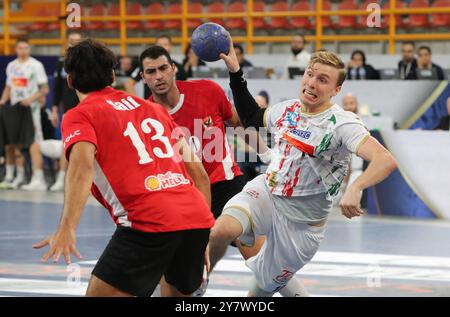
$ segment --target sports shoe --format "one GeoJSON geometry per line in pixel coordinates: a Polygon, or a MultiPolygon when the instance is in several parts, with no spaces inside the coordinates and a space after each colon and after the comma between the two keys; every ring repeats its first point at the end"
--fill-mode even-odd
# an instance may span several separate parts
{"type": "Polygon", "coordinates": [[[10,189],[19,189],[24,182],[24,179],[21,177],[16,177],[10,184],[10,189]]]}
{"type": "Polygon", "coordinates": [[[13,180],[11,179],[4,179],[0,184],[0,189],[10,189],[12,185],[13,180]]]}
{"type": "Polygon", "coordinates": [[[61,181],[57,180],[50,188],[49,190],[52,192],[60,192],[64,190],[64,181],[61,181]]]}
{"type": "Polygon", "coordinates": [[[20,188],[27,191],[46,191],[47,189],[47,184],[42,180],[38,180],[32,179],[33,180],[29,183],[30,184],[24,185],[20,188]]]}

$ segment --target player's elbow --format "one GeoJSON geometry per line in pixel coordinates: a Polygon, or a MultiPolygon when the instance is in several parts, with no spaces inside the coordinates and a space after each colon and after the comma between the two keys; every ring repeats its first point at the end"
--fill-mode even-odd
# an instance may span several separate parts
{"type": "Polygon", "coordinates": [[[392,154],[388,151],[386,149],[381,153],[380,158],[380,159],[384,164],[386,169],[388,170],[389,174],[396,170],[398,166],[396,161],[392,154]]]}

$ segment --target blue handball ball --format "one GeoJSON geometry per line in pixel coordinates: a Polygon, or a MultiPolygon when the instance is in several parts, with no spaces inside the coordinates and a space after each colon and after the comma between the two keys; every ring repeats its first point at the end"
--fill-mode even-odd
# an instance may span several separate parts
{"type": "Polygon", "coordinates": [[[218,60],[221,58],[219,56],[221,53],[228,54],[230,49],[230,35],[228,31],[220,25],[215,23],[204,23],[196,28],[193,32],[191,42],[192,48],[194,52],[201,60],[209,62],[213,62],[218,60]]]}

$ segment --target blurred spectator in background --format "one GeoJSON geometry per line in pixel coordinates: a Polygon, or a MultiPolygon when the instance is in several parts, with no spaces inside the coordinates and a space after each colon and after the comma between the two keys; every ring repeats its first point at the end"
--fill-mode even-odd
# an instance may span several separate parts
{"type": "Polygon", "coordinates": [[[287,63],[286,61],[285,68],[283,78],[289,79],[289,68],[298,68],[302,70],[305,70],[310,60],[310,53],[304,50],[306,42],[305,38],[303,34],[297,34],[293,36],[291,43],[291,48],[292,56],[288,58],[287,63]]]}
{"type": "MultiPolygon", "coordinates": [[[[346,188],[358,177],[361,175],[365,167],[364,164],[364,160],[355,154],[353,154],[349,165],[349,169],[347,175],[345,176],[341,186],[341,193],[344,193],[346,188]]],[[[349,111],[354,113],[354,114],[358,115],[359,105],[358,99],[352,93],[348,93],[343,97],[342,102],[342,107],[345,111],[349,111]]],[[[363,196],[361,202],[361,207],[365,208],[366,204],[366,190],[363,190],[363,196]]],[[[335,200],[335,206],[338,206],[339,198],[335,200]]]]}
{"type": "Polygon", "coordinates": [[[255,100],[258,104],[259,107],[265,109],[263,108],[267,108],[269,105],[269,97],[268,93],[264,90],[263,90],[258,93],[258,94],[255,98],[255,100]]]}
{"type": "Polygon", "coordinates": [[[116,76],[130,76],[136,68],[138,65],[137,59],[132,57],[133,56],[122,56],[119,58],[119,62],[118,69],[114,72],[116,72],[116,76]]]}
{"type": "Polygon", "coordinates": [[[25,160],[21,150],[29,149],[32,166],[32,178],[29,184],[23,185],[21,189],[47,191],[47,185],[45,181],[43,170],[43,159],[38,145],[43,139],[41,119],[42,98],[48,94],[48,78],[42,63],[30,56],[30,46],[27,39],[18,39],[16,43],[17,58],[10,62],[6,68],[6,83],[0,101],[2,109],[2,120],[0,124],[3,131],[6,159],[6,174],[2,187],[17,189],[25,182],[25,160]],[[14,167],[18,168],[14,179],[14,167]]]}
{"type": "Polygon", "coordinates": [[[432,63],[432,55],[430,47],[426,46],[421,46],[420,48],[419,46],[417,53],[418,57],[417,62],[417,68],[421,70],[427,70],[434,71],[438,80],[444,80],[444,71],[439,65],[432,63]]]}
{"type": "Polygon", "coordinates": [[[400,79],[409,80],[413,80],[417,79],[417,75],[416,71],[417,67],[417,62],[414,55],[415,51],[415,46],[414,42],[409,41],[403,42],[401,47],[402,57],[398,64],[398,68],[400,79]]]}
{"type": "MultiPolygon", "coordinates": [[[[54,75],[54,80],[53,101],[51,121],[55,129],[58,125],[59,121],[59,112],[64,113],[77,105],[79,101],[77,96],[74,90],[68,87],[67,80],[67,74],[64,69],[64,59],[62,56],[58,61],[54,75]]],[[[67,46],[71,47],[75,45],[83,39],[82,33],[76,32],[70,32],[67,38],[67,46]]]]}
{"type": "Polygon", "coordinates": [[[133,73],[138,66],[139,64],[136,58],[134,58],[131,56],[120,56],[118,66],[115,70],[116,80],[115,84],[115,88],[118,89],[125,90],[125,86],[130,78],[132,78],[133,73]]]}
{"type": "Polygon", "coordinates": [[[356,97],[353,94],[349,93],[345,95],[342,100],[342,108],[346,111],[350,111],[356,114],[358,114],[358,101],[356,97]]]}
{"type": "MultiPolygon", "coordinates": [[[[56,70],[54,74],[55,82],[54,90],[53,91],[54,97],[53,101],[51,121],[54,127],[57,128],[60,120],[60,113],[63,115],[78,104],[79,100],[74,89],[68,87],[67,80],[67,74],[64,68],[64,58],[60,58],[57,65],[56,70]]],[[[62,151],[60,153],[59,166],[59,170],[57,174],[55,183],[50,187],[50,191],[62,191],[64,188],[64,179],[68,164],[62,151]]],[[[78,32],[71,32],[68,36],[67,47],[72,47],[83,40],[83,35],[78,32]]],[[[42,144],[41,146],[41,153],[42,151],[42,144]]]]}
{"type": "MultiPolygon", "coordinates": [[[[259,156],[257,155],[255,150],[243,141],[243,137],[238,137],[240,138],[235,138],[235,145],[238,152],[245,152],[244,161],[237,161],[237,162],[247,181],[251,180],[263,172],[264,172],[267,167],[261,160],[259,156]]],[[[265,90],[261,90],[255,98],[255,100],[260,108],[267,108],[269,105],[269,95],[265,90]]],[[[261,140],[266,143],[267,146],[270,147],[270,139],[267,133],[260,133],[261,140]]]]}
{"type": "Polygon", "coordinates": [[[347,69],[347,79],[356,80],[370,80],[381,79],[378,71],[370,65],[366,63],[366,57],[364,52],[360,50],[354,50],[351,55],[351,59],[348,64],[347,69]]]}
{"type": "Polygon", "coordinates": [[[191,78],[195,76],[193,76],[193,72],[200,68],[207,68],[206,63],[203,61],[199,59],[199,58],[194,52],[191,46],[191,44],[189,44],[186,49],[185,53],[185,57],[182,63],[182,66],[187,76],[187,78],[191,78]]]}
{"type": "MultiPolygon", "coordinates": [[[[125,85],[125,91],[130,94],[137,95],[135,87],[138,82],[141,82],[142,78],[140,74],[141,70],[140,66],[134,70],[132,74],[132,78],[129,79],[125,85]]],[[[161,35],[156,38],[155,44],[164,48],[171,54],[172,42],[170,36],[166,35],[161,35]]],[[[177,62],[172,60],[176,67],[176,80],[186,80],[187,76],[182,65],[177,62]]],[[[151,92],[147,85],[144,84],[143,87],[144,91],[143,96],[138,96],[147,99],[151,96],[151,92]]]]}
{"type": "Polygon", "coordinates": [[[246,59],[245,60],[245,55],[243,47],[239,44],[234,44],[234,47],[236,55],[237,58],[241,69],[245,72],[245,69],[248,68],[252,68],[253,66],[251,62],[246,59]]]}
{"type": "Polygon", "coordinates": [[[440,121],[438,126],[434,129],[437,130],[444,130],[449,131],[450,129],[450,96],[447,100],[447,115],[443,116],[440,121]]]}

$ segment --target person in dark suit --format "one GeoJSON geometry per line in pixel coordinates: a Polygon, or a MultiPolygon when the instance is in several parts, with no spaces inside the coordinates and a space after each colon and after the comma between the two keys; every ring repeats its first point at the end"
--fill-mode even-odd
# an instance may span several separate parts
{"type": "Polygon", "coordinates": [[[436,74],[437,80],[444,80],[444,72],[442,68],[438,65],[434,63],[432,63],[432,59],[431,57],[432,55],[430,47],[426,46],[420,46],[417,51],[418,55],[418,69],[428,70],[432,70],[434,69],[436,74]]]}
{"type": "Polygon", "coordinates": [[[400,76],[400,79],[409,80],[417,80],[417,61],[414,56],[415,50],[415,45],[413,41],[402,42],[402,60],[400,60],[398,64],[398,68],[400,76]]]}
{"type": "Polygon", "coordinates": [[[380,74],[375,68],[368,64],[366,64],[366,57],[364,52],[360,50],[356,50],[352,52],[350,61],[347,68],[347,79],[356,80],[361,80],[368,79],[366,80],[380,79],[380,74]]]}

